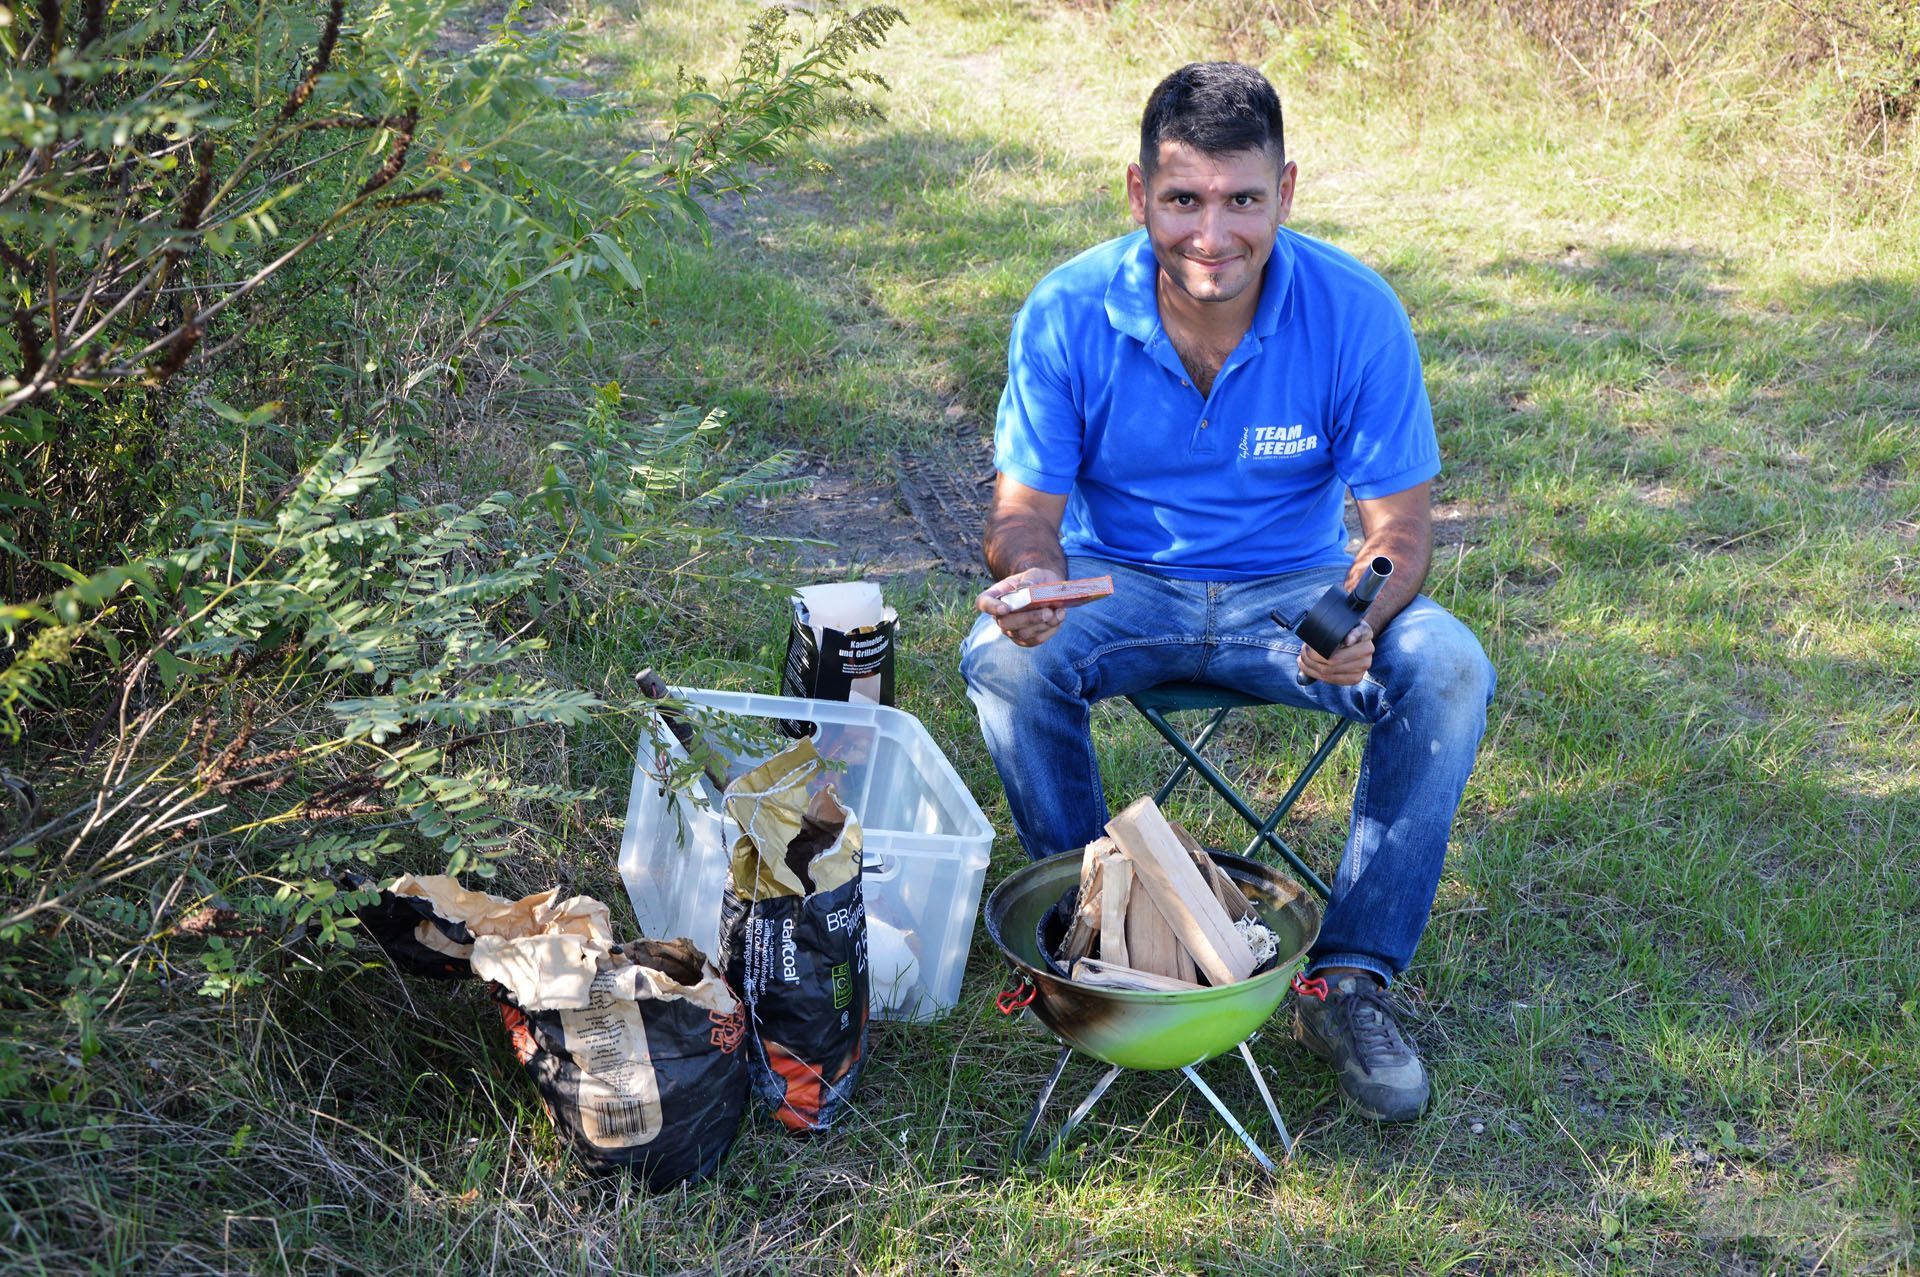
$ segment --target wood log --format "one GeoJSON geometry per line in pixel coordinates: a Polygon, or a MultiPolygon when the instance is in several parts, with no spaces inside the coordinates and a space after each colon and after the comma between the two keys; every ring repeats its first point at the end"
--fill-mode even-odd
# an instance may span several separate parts
{"type": "Polygon", "coordinates": [[[1257,917],[1257,912],[1235,882],[1212,858],[1208,851],[1177,821],[1169,821],[1168,825],[1187,852],[1232,920],[1236,922],[1248,917],[1257,917]]]}
{"type": "Polygon", "coordinates": [[[1147,991],[1184,991],[1202,988],[1199,984],[1126,967],[1117,967],[1100,960],[1088,958],[1078,961],[1070,970],[1071,979],[1075,982],[1093,987],[1147,991]]]}
{"type": "Polygon", "coordinates": [[[1073,962],[1090,954],[1099,931],[1101,883],[1100,863],[1104,856],[1114,850],[1111,840],[1103,837],[1089,844],[1084,851],[1076,910],[1066,936],[1056,956],[1062,966],[1070,969],[1073,962]]]}
{"type": "Polygon", "coordinates": [[[1126,940],[1130,966],[1134,969],[1193,983],[1196,976],[1195,964],[1150,893],[1145,891],[1133,891],[1129,899],[1126,917],[1126,940]]]}
{"type": "Polygon", "coordinates": [[[1248,945],[1150,796],[1137,801],[1108,823],[1107,830],[1129,861],[1141,887],[1151,893],[1165,918],[1211,983],[1217,986],[1238,982],[1250,976],[1256,964],[1248,945]]]}
{"type": "Polygon", "coordinates": [[[1126,914],[1133,881],[1133,866],[1126,856],[1116,850],[1103,855],[1100,862],[1100,904],[1099,951],[1102,961],[1111,965],[1130,966],[1126,934],[1126,914]]]}

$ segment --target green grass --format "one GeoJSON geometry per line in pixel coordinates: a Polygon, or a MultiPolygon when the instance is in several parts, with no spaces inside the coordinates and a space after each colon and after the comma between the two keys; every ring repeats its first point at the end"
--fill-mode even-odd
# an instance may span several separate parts
{"type": "MultiPolygon", "coordinates": [[[[1403,991],[1436,1077],[1436,1106],[1417,1126],[1380,1130],[1343,1112],[1328,1077],[1274,1025],[1258,1045],[1303,1151],[1271,1184],[1200,1104],[1145,1076],[1124,1079],[1054,1166],[1010,1167],[1005,1150],[1053,1058],[1050,1041],[992,1012],[1005,969],[978,932],[959,1009],[937,1026],[879,1026],[857,1118],[829,1137],[796,1141],[756,1117],[713,1184],[660,1196],[583,1178],[561,1152],[480,996],[412,987],[374,966],[348,978],[290,973],[264,995],[228,1006],[127,1008],[101,1025],[95,1102],[107,1142],[25,1122],[0,1134],[15,1174],[0,1197],[0,1253],[16,1271],[505,1272],[1728,1272],[1911,1270],[1920,1154],[1920,623],[1920,219],[1910,202],[1805,177],[1658,122],[1604,119],[1527,81],[1408,94],[1337,68],[1282,87],[1302,176],[1295,223],[1381,268],[1413,313],[1442,435],[1438,549],[1428,590],[1481,634],[1502,684],[1430,929],[1403,991]]],[[[885,478],[897,450],[989,429],[1008,321],[1034,280],[1073,251],[1128,228],[1119,182],[1141,100],[1161,73],[1204,48],[1201,34],[1123,5],[1111,18],[1007,3],[917,7],[877,60],[892,85],[888,122],[815,143],[827,170],[784,168],[704,246],[664,239],[644,256],[645,305],[598,297],[592,369],[656,400],[727,406],[742,454],[793,445],[885,478]]],[[[771,689],[780,600],[685,583],[660,614],[579,628],[557,660],[585,682],[614,684],[649,663],[692,682],[771,689]]],[[[1001,831],[989,886],[1020,860],[954,667],[974,585],[939,577],[891,594],[904,615],[899,697],[942,744],[1001,831]]],[[[736,9],[688,2],[596,18],[603,73],[656,93],[736,9]]],[[[607,731],[579,741],[568,774],[607,787],[607,809],[568,835],[567,875],[608,899],[631,745],[607,731]]],[[[1313,725],[1255,715],[1224,738],[1259,793],[1276,792],[1313,725]]],[[[1328,869],[1342,837],[1355,753],[1348,745],[1303,802],[1289,833],[1328,869]]],[[[1112,797],[1150,790],[1166,761],[1144,728],[1109,710],[1097,718],[1112,797]]],[[[1187,792],[1176,811],[1221,842],[1234,834],[1227,812],[1187,792]]],[[[1240,1112],[1258,1111],[1250,1084],[1222,1065],[1213,1077],[1240,1112]]],[[[448,459],[450,475],[492,478],[486,464],[448,459]]]]}

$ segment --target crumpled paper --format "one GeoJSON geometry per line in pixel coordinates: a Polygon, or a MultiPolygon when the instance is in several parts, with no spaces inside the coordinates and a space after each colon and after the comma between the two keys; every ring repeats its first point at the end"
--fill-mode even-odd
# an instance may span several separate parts
{"type": "MultiPolygon", "coordinates": [[[[636,1001],[682,999],[724,1017],[733,1014],[738,1002],[719,973],[710,968],[703,968],[698,979],[690,984],[658,966],[630,961],[624,954],[614,954],[609,965],[609,990],[613,996],[636,1001]]],[[[690,959],[704,963],[704,956],[688,941],[678,940],[670,943],[651,945],[656,955],[672,948],[682,948],[690,959]]]]}
{"type": "Polygon", "coordinates": [[[452,877],[404,875],[392,886],[393,895],[421,897],[442,919],[463,925],[474,938],[469,956],[475,975],[500,983],[524,1010],[580,1010],[589,1006],[594,977],[611,958],[613,946],[608,906],[592,897],[577,896],[556,902],[557,888],[513,900],[463,888],[452,877]]]}
{"type": "Polygon", "coordinates": [[[734,781],[725,792],[726,813],[742,831],[731,847],[731,873],[735,891],[744,899],[753,901],[830,892],[859,875],[863,835],[857,818],[840,800],[831,783],[810,795],[807,789],[825,767],[811,740],[803,739],[734,781]]]}

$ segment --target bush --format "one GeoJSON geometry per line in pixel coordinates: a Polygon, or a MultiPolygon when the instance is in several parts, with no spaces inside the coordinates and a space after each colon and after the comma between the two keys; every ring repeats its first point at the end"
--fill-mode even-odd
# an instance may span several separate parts
{"type": "MultiPolygon", "coordinates": [[[[53,583],[33,560],[86,564],[123,547],[149,548],[184,461],[204,455],[203,413],[182,399],[181,381],[224,382],[223,397],[245,403],[265,351],[276,387],[341,387],[332,321],[377,252],[457,230],[471,249],[456,256],[472,301],[418,376],[387,392],[403,401],[457,370],[460,353],[531,302],[561,331],[586,331],[577,291],[589,277],[638,288],[631,238],[674,216],[702,222],[698,197],[744,187],[747,173],[820,127],[874,109],[849,91],[873,78],[852,65],[900,16],[890,7],[838,12],[809,29],[778,8],[755,19],[736,75],[717,87],[689,81],[662,143],[608,152],[607,135],[632,123],[632,109],[606,98],[560,91],[579,34],[574,24],[535,25],[523,0],[477,37],[449,28],[443,0],[397,0],[360,14],[336,0],[324,11],[231,3],[103,5],[90,1],[5,10],[0,39],[15,64],[0,94],[0,248],[10,322],[0,325],[0,487],[12,534],[0,543],[1,598],[30,596],[53,583]],[[74,517],[86,507],[131,513],[102,520],[74,517]]],[[[286,406],[280,418],[325,441],[358,410],[376,425],[388,404],[350,402],[286,406]]]]}
{"type": "Polygon", "coordinates": [[[565,358],[582,345],[591,294],[640,288],[629,246],[670,223],[701,226],[700,198],[750,186],[752,172],[822,126],[870,112],[857,62],[900,17],[892,8],[756,16],[736,74],[714,85],[688,80],[654,144],[612,147],[614,126],[635,123],[624,104],[557,92],[576,34],[515,5],[476,42],[444,27],[445,5],[417,0],[303,16],[277,6],[100,4],[4,11],[0,34],[19,71],[0,90],[0,136],[11,181],[0,193],[11,323],[0,337],[0,566],[0,996],[12,1028],[0,1048],[0,1104],[40,1128],[99,1144],[118,1104],[94,1093],[103,1019],[137,1005],[161,1023],[194,996],[241,996],[281,969],[350,966],[357,894],[341,887],[341,870],[431,869],[489,877],[508,855],[547,856],[592,790],[546,761],[596,722],[638,732],[631,698],[568,682],[547,647],[616,608],[633,625],[667,605],[673,566],[718,550],[720,577],[743,576],[716,510],[779,484],[786,457],[727,458],[724,415],[635,404],[617,385],[569,385],[565,358]],[[540,412],[516,422],[527,445],[492,496],[427,496],[407,472],[444,461],[424,454],[477,349],[540,327],[557,347],[540,412]],[[381,383],[339,363],[352,341],[407,353],[406,376],[381,383]],[[353,290],[429,262],[436,286],[367,301],[353,290]]]}

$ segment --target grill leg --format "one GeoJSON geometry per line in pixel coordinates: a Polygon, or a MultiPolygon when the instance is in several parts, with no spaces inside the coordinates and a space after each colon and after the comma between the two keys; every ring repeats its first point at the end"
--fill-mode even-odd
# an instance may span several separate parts
{"type": "Polygon", "coordinates": [[[1093,1089],[1073,1111],[1049,1145],[1044,1160],[1051,1161],[1095,1104],[1105,1093],[1122,1071],[1121,1067],[1116,1065],[1100,1078],[1093,1089]]]}
{"type": "Polygon", "coordinates": [[[1248,1043],[1243,1041],[1240,1045],[1239,1050],[1253,1077],[1283,1144],[1283,1160],[1291,1161],[1294,1153],[1294,1142],[1283,1120],[1265,1079],[1263,1071],[1254,1060],[1248,1043]]]}
{"type": "Polygon", "coordinates": [[[1225,1104],[1203,1080],[1191,1065],[1180,1070],[1188,1080],[1208,1101],[1253,1155],[1263,1170],[1271,1177],[1277,1175],[1277,1168],[1272,1160],[1257,1143],[1225,1104]]]}
{"type": "Polygon", "coordinates": [[[1072,1055],[1072,1048],[1062,1045],[1056,1063],[1043,1086],[1036,1103],[1014,1147],[1014,1157],[1016,1161],[1024,1160],[1026,1150],[1072,1055]]]}

